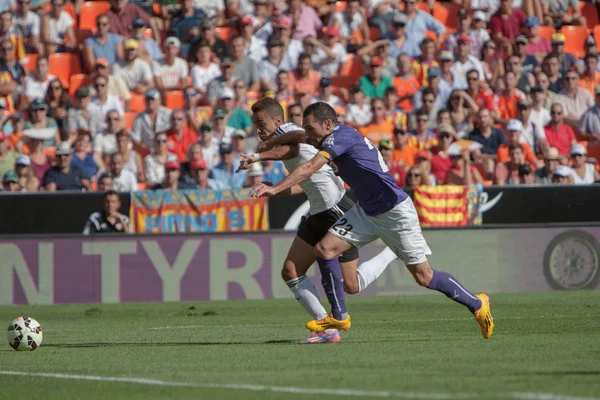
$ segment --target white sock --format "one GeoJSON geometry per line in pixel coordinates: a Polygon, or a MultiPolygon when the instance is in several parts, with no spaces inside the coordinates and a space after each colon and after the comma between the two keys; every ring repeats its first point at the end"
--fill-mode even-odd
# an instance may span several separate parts
{"type": "Polygon", "coordinates": [[[286,283],[304,309],[310,314],[313,319],[319,320],[324,318],[328,315],[321,303],[319,297],[317,290],[310,280],[305,275],[295,279],[286,281],[286,283]]]}
{"type": "Polygon", "coordinates": [[[398,258],[396,254],[388,247],[373,258],[365,262],[360,264],[357,268],[359,287],[359,292],[365,289],[380,276],[389,264],[398,258]]]}

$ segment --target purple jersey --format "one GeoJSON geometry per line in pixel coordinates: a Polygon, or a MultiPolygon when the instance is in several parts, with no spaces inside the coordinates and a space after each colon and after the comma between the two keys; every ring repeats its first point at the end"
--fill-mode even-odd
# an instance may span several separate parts
{"type": "Polygon", "coordinates": [[[353,128],[340,123],[339,122],[330,135],[325,138],[321,144],[319,154],[325,157],[329,160],[332,167],[351,188],[358,200],[361,207],[368,216],[375,216],[387,212],[407,198],[407,194],[397,186],[381,154],[375,145],[353,128]]]}

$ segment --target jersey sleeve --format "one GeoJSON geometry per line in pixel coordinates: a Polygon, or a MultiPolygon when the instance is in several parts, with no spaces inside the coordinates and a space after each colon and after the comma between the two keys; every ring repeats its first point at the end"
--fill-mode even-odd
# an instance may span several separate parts
{"type": "MultiPolygon", "coordinates": [[[[320,147],[319,155],[324,156],[327,160],[332,160],[344,154],[351,148],[351,142],[339,134],[335,131],[324,139],[320,147]]],[[[358,131],[356,135],[360,135],[358,131]]]]}

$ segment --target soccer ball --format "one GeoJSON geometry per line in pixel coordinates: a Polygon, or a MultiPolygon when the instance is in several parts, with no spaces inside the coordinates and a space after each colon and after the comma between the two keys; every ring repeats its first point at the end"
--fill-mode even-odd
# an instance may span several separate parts
{"type": "Polygon", "coordinates": [[[7,336],[9,344],[15,351],[33,351],[41,345],[43,337],[42,328],[38,322],[34,319],[26,316],[21,316],[12,321],[8,328],[7,336]]]}

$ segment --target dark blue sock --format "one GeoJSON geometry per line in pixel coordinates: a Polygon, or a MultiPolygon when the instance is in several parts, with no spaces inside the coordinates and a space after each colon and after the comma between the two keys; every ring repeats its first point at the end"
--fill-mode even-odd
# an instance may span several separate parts
{"type": "Polygon", "coordinates": [[[445,294],[449,298],[465,306],[473,313],[481,307],[481,300],[463,287],[451,274],[441,271],[433,270],[433,276],[428,288],[445,294]]]}
{"type": "Polygon", "coordinates": [[[338,320],[343,320],[347,318],[347,313],[345,303],[345,299],[341,267],[337,258],[331,259],[324,259],[317,256],[317,261],[322,277],[321,282],[326,295],[330,304],[331,304],[333,317],[338,320]]]}

